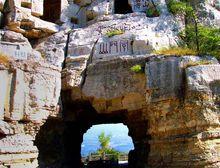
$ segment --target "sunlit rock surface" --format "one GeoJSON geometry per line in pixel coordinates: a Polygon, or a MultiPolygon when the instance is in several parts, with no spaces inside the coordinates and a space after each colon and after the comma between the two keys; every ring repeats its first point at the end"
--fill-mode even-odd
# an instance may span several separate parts
{"type": "MultiPolygon", "coordinates": [[[[0,0],[0,74],[0,167],[4,168],[8,167],[19,168],[53,167],[60,168],[66,167],[75,168],[81,167],[80,147],[83,140],[83,135],[92,125],[107,123],[123,123],[128,126],[129,132],[134,144],[134,149],[129,154],[129,168],[160,167],[191,167],[195,168],[200,167],[220,167],[219,113],[220,105],[220,66],[218,60],[210,56],[174,56],[156,55],[154,51],[178,45],[182,42],[178,35],[184,24],[182,18],[175,17],[168,12],[166,1],[162,0],[125,1],[111,0],[63,0],[59,1],[43,0],[0,0]],[[145,16],[151,9],[159,9],[159,16],[145,16]],[[114,30],[120,33],[113,34],[114,30]],[[135,65],[139,70],[134,70],[135,65]]],[[[199,17],[199,22],[211,26],[219,24],[219,1],[212,1],[203,2],[192,1],[197,10],[202,9],[201,14],[205,11],[206,17],[199,17]]]]}

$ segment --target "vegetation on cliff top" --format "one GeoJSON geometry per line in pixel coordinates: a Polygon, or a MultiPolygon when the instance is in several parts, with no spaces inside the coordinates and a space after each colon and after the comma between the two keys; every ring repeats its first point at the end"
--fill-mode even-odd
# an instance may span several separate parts
{"type": "Polygon", "coordinates": [[[186,44],[190,49],[195,50],[197,51],[199,55],[210,55],[214,56],[219,59],[220,59],[220,29],[218,28],[213,28],[205,26],[199,25],[198,24],[197,30],[198,28],[198,32],[193,31],[194,29],[195,28],[190,25],[188,25],[185,30],[185,31],[180,33],[180,37],[186,42],[186,44]]]}
{"type": "Polygon", "coordinates": [[[156,54],[161,55],[173,55],[178,56],[193,55],[198,55],[197,51],[186,47],[173,47],[169,48],[164,48],[153,52],[156,54]]]}
{"type": "MultiPolygon", "coordinates": [[[[180,51],[180,55],[184,50],[184,52],[188,50],[195,51],[200,55],[210,55],[214,56],[219,59],[220,57],[220,29],[216,27],[208,27],[201,24],[198,18],[198,13],[194,6],[190,4],[191,3],[186,0],[178,1],[174,0],[170,0],[168,4],[168,8],[171,13],[175,15],[178,15],[184,18],[185,18],[185,30],[183,31],[179,34],[180,38],[184,41],[183,49],[178,49],[178,54],[180,51]],[[187,50],[184,48],[188,48],[187,50]]],[[[173,52],[172,48],[169,52],[173,52]]]]}
{"type": "Polygon", "coordinates": [[[198,61],[191,61],[186,64],[185,67],[186,68],[194,66],[203,65],[207,65],[212,64],[212,62],[207,60],[200,60],[198,61]]]}

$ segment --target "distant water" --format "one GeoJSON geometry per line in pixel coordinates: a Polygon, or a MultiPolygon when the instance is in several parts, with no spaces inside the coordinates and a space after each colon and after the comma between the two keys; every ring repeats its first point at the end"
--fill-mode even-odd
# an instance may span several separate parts
{"type": "Polygon", "coordinates": [[[110,146],[113,148],[122,152],[128,152],[133,149],[134,149],[133,143],[131,137],[128,136],[128,127],[122,124],[102,124],[100,125],[95,125],[90,128],[84,135],[83,140],[83,142],[81,146],[81,155],[83,156],[87,156],[89,153],[94,152],[100,147],[99,144],[98,137],[100,134],[100,133],[104,131],[106,135],[107,135],[111,134],[112,136],[110,146]]]}

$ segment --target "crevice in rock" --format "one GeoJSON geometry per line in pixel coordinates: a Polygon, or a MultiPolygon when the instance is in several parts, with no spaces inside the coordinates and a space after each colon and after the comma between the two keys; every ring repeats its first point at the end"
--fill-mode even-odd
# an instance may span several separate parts
{"type": "Polygon", "coordinates": [[[184,104],[184,102],[186,98],[186,94],[187,84],[186,74],[186,70],[185,67],[182,71],[182,84],[180,90],[180,97],[179,95],[181,103],[182,104],[184,104]]]}
{"type": "Polygon", "coordinates": [[[87,61],[85,70],[82,72],[82,80],[80,86],[81,90],[82,89],[86,79],[87,73],[87,68],[92,62],[93,57],[94,53],[95,47],[99,39],[97,39],[93,45],[90,56],[89,57],[87,61]]]}
{"type": "Polygon", "coordinates": [[[64,57],[64,61],[62,67],[63,70],[65,68],[66,60],[66,59],[68,55],[68,51],[69,47],[70,37],[71,31],[67,33],[66,48],[65,46],[64,57]]]}

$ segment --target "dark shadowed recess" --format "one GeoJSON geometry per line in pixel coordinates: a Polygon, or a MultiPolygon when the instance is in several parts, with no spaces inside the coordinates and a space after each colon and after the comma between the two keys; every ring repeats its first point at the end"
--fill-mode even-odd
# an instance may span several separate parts
{"type": "Polygon", "coordinates": [[[114,9],[115,7],[115,14],[123,14],[132,13],[132,9],[128,2],[128,0],[115,0],[114,9]]]}
{"type": "Polygon", "coordinates": [[[44,7],[43,16],[40,18],[46,21],[52,22],[55,23],[59,21],[61,12],[61,0],[44,0],[44,7]]]}

